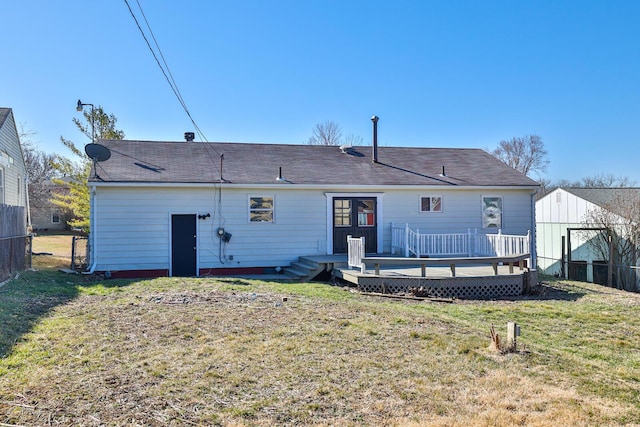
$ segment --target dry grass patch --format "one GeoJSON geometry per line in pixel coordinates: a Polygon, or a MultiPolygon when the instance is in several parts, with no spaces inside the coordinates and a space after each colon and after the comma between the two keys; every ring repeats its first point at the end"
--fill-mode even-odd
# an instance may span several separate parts
{"type": "Polygon", "coordinates": [[[66,232],[61,232],[57,233],[40,233],[33,237],[33,252],[38,253],[49,253],[56,257],[63,258],[70,258],[72,250],[72,240],[73,234],[66,232]]]}
{"type": "MultiPolygon", "coordinates": [[[[110,282],[72,285],[80,292],[75,299],[56,307],[40,319],[0,363],[0,418],[11,424],[46,425],[389,425],[618,425],[640,416],[633,400],[620,395],[604,396],[592,391],[578,375],[565,370],[565,355],[559,347],[545,348],[532,344],[532,354],[497,355],[488,348],[490,341],[484,318],[498,317],[499,308],[519,309],[534,315],[547,303],[525,302],[496,303],[489,311],[490,302],[443,305],[373,299],[324,285],[281,285],[237,280],[160,279],[144,282],[110,282]]],[[[638,374],[638,368],[628,364],[629,374],[638,374]]]]}

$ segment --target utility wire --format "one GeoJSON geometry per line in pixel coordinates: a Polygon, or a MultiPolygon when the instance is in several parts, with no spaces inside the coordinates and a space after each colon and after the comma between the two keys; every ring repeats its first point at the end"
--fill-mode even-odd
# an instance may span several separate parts
{"type": "Polygon", "coordinates": [[[136,0],[138,7],[141,12],[148,29],[154,41],[156,47],[162,59],[164,66],[161,63],[138,20],[129,3],[128,0],[124,0],[125,3],[141,34],[153,56],[157,64],[161,70],[164,76],[171,88],[174,94],[178,100],[201,138],[205,142],[209,142],[193,118],[182,96],[166,62],[149,24],[138,0],[136,0]]]}
{"type": "MultiPolygon", "coordinates": [[[[143,10],[138,0],[136,2],[151,36],[164,64],[162,65],[130,5],[128,0],[124,0],[126,5],[140,32],[155,60],[176,97],[199,135],[205,144],[203,145],[208,156],[221,177],[222,172],[218,167],[217,163],[210,150],[214,151],[216,155],[222,157],[217,151],[213,145],[209,143],[207,139],[193,118],[178,88],[177,84],[163,55],[151,28],[147,20],[143,10]]],[[[214,179],[214,187],[218,197],[217,203],[214,203],[214,217],[217,212],[219,218],[220,224],[224,225],[225,220],[222,214],[221,188],[216,184],[214,179]]]]}

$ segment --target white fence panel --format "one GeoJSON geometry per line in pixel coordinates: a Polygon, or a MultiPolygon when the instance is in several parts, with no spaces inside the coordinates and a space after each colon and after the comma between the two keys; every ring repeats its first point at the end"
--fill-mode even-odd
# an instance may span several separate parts
{"type": "Polygon", "coordinates": [[[354,238],[349,235],[347,237],[348,259],[348,267],[350,268],[354,267],[360,269],[363,275],[365,271],[365,264],[362,263],[362,259],[365,255],[365,237],[354,238]]]}

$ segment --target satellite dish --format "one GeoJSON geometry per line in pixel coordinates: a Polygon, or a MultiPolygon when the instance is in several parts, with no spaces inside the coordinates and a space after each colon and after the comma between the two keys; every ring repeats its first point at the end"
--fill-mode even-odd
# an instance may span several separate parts
{"type": "Polygon", "coordinates": [[[96,165],[98,162],[102,162],[108,160],[111,156],[111,151],[106,147],[100,144],[94,143],[90,143],[85,146],[85,153],[91,158],[93,162],[94,174],[94,178],[102,179],[98,175],[96,165]]]}
{"type": "Polygon", "coordinates": [[[95,162],[102,162],[108,160],[111,156],[111,151],[106,147],[100,144],[94,143],[90,143],[85,146],[85,153],[95,162]]]}

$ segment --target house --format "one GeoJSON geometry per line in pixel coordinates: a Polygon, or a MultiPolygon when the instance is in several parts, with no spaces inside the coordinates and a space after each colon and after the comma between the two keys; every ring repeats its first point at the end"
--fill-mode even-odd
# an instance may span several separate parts
{"type": "Polygon", "coordinates": [[[365,236],[367,253],[391,253],[391,223],[408,223],[424,232],[451,233],[477,229],[485,232],[523,234],[534,230],[534,197],[538,184],[482,150],[471,149],[391,147],[361,147],[235,143],[163,142],[120,140],[101,140],[99,144],[109,151],[108,160],[96,162],[89,182],[91,198],[90,271],[109,272],[114,276],[194,276],[210,274],[263,273],[286,267],[302,256],[347,253],[346,236],[365,236]]]}
{"type": "Polygon", "coordinates": [[[26,179],[27,173],[18,133],[13,114],[12,109],[8,108],[0,108],[0,205],[4,205],[27,207],[27,202],[26,179]]]}
{"type": "MultiPolygon", "coordinates": [[[[594,223],[591,217],[593,212],[600,209],[622,218],[629,214],[622,208],[625,200],[640,200],[640,188],[558,188],[536,201],[536,241],[539,272],[547,274],[551,274],[576,280],[607,284],[608,280],[608,254],[603,253],[606,249],[596,249],[600,245],[596,244],[603,223],[594,223]]],[[[615,276],[620,277],[619,272],[611,272],[615,276]]]]}
{"type": "Polygon", "coordinates": [[[27,233],[28,213],[28,200],[26,184],[26,167],[12,110],[8,108],[0,108],[0,282],[10,278],[12,274],[25,268],[25,253],[27,249],[25,239],[27,233]]]}
{"type": "MultiPolygon", "coordinates": [[[[39,185],[35,190],[36,194],[34,196],[34,187],[30,186],[30,203],[31,223],[33,231],[55,231],[66,230],[68,227],[68,221],[72,219],[72,214],[68,212],[56,205],[51,200],[54,194],[69,194],[69,189],[63,185],[57,184],[51,180],[48,180],[39,185]],[[40,197],[36,197],[40,194],[40,197]]],[[[64,181],[72,179],[68,177],[58,178],[64,181]]]]}

